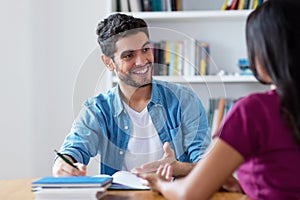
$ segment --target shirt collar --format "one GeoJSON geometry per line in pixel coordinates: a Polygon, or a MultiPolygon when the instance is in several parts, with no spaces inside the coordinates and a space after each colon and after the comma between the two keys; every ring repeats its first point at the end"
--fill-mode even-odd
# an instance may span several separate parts
{"type": "MultiPolygon", "coordinates": [[[[113,105],[114,111],[113,113],[115,117],[121,114],[122,111],[125,110],[124,106],[122,102],[120,91],[120,88],[118,84],[114,89],[114,91],[113,91],[115,95],[114,94],[113,105]]],[[[161,97],[159,89],[159,83],[158,81],[153,79],[152,81],[152,85],[151,98],[149,102],[150,105],[157,104],[161,103],[160,102],[161,97]]]]}

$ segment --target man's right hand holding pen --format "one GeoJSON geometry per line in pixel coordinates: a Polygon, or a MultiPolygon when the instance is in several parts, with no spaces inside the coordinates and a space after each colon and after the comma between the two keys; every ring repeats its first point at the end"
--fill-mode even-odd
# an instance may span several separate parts
{"type": "Polygon", "coordinates": [[[86,174],[86,166],[83,164],[74,162],[71,156],[59,154],[57,151],[57,157],[53,166],[52,171],[53,176],[85,176],[86,174]]]}

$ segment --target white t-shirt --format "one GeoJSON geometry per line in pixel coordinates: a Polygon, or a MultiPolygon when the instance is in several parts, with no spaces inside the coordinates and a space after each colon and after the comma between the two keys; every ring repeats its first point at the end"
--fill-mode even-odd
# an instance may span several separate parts
{"type": "Polygon", "coordinates": [[[153,161],[161,159],[164,153],[163,149],[163,145],[154,126],[146,106],[144,110],[140,111],[142,112],[137,112],[129,107],[125,102],[123,102],[126,110],[132,120],[133,126],[127,149],[125,153],[124,164],[123,162],[122,170],[130,171],[132,168],[139,167],[143,164],[153,161]]]}

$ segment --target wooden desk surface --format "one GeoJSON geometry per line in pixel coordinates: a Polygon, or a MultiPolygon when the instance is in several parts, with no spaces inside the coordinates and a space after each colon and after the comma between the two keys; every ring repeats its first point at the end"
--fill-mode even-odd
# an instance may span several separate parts
{"type": "MultiPolygon", "coordinates": [[[[35,179],[21,179],[17,180],[0,180],[0,200],[35,200],[34,194],[31,190],[30,183],[35,179]]],[[[152,200],[162,200],[165,198],[158,194],[151,191],[127,190],[128,191],[109,190],[103,200],[120,200],[118,199],[133,200],[143,199],[152,200]]],[[[212,198],[212,200],[244,200],[248,199],[246,196],[238,193],[221,192],[217,192],[212,198]]]]}

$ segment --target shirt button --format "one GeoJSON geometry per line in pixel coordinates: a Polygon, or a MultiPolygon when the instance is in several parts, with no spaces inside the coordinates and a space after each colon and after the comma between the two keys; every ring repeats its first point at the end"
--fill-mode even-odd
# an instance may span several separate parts
{"type": "Polygon", "coordinates": [[[128,126],[123,127],[125,128],[126,131],[128,128],[128,126]]]}
{"type": "Polygon", "coordinates": [[[125,153],[122,151],[120,151],[119,154],[122,155],[125,153]]]}

